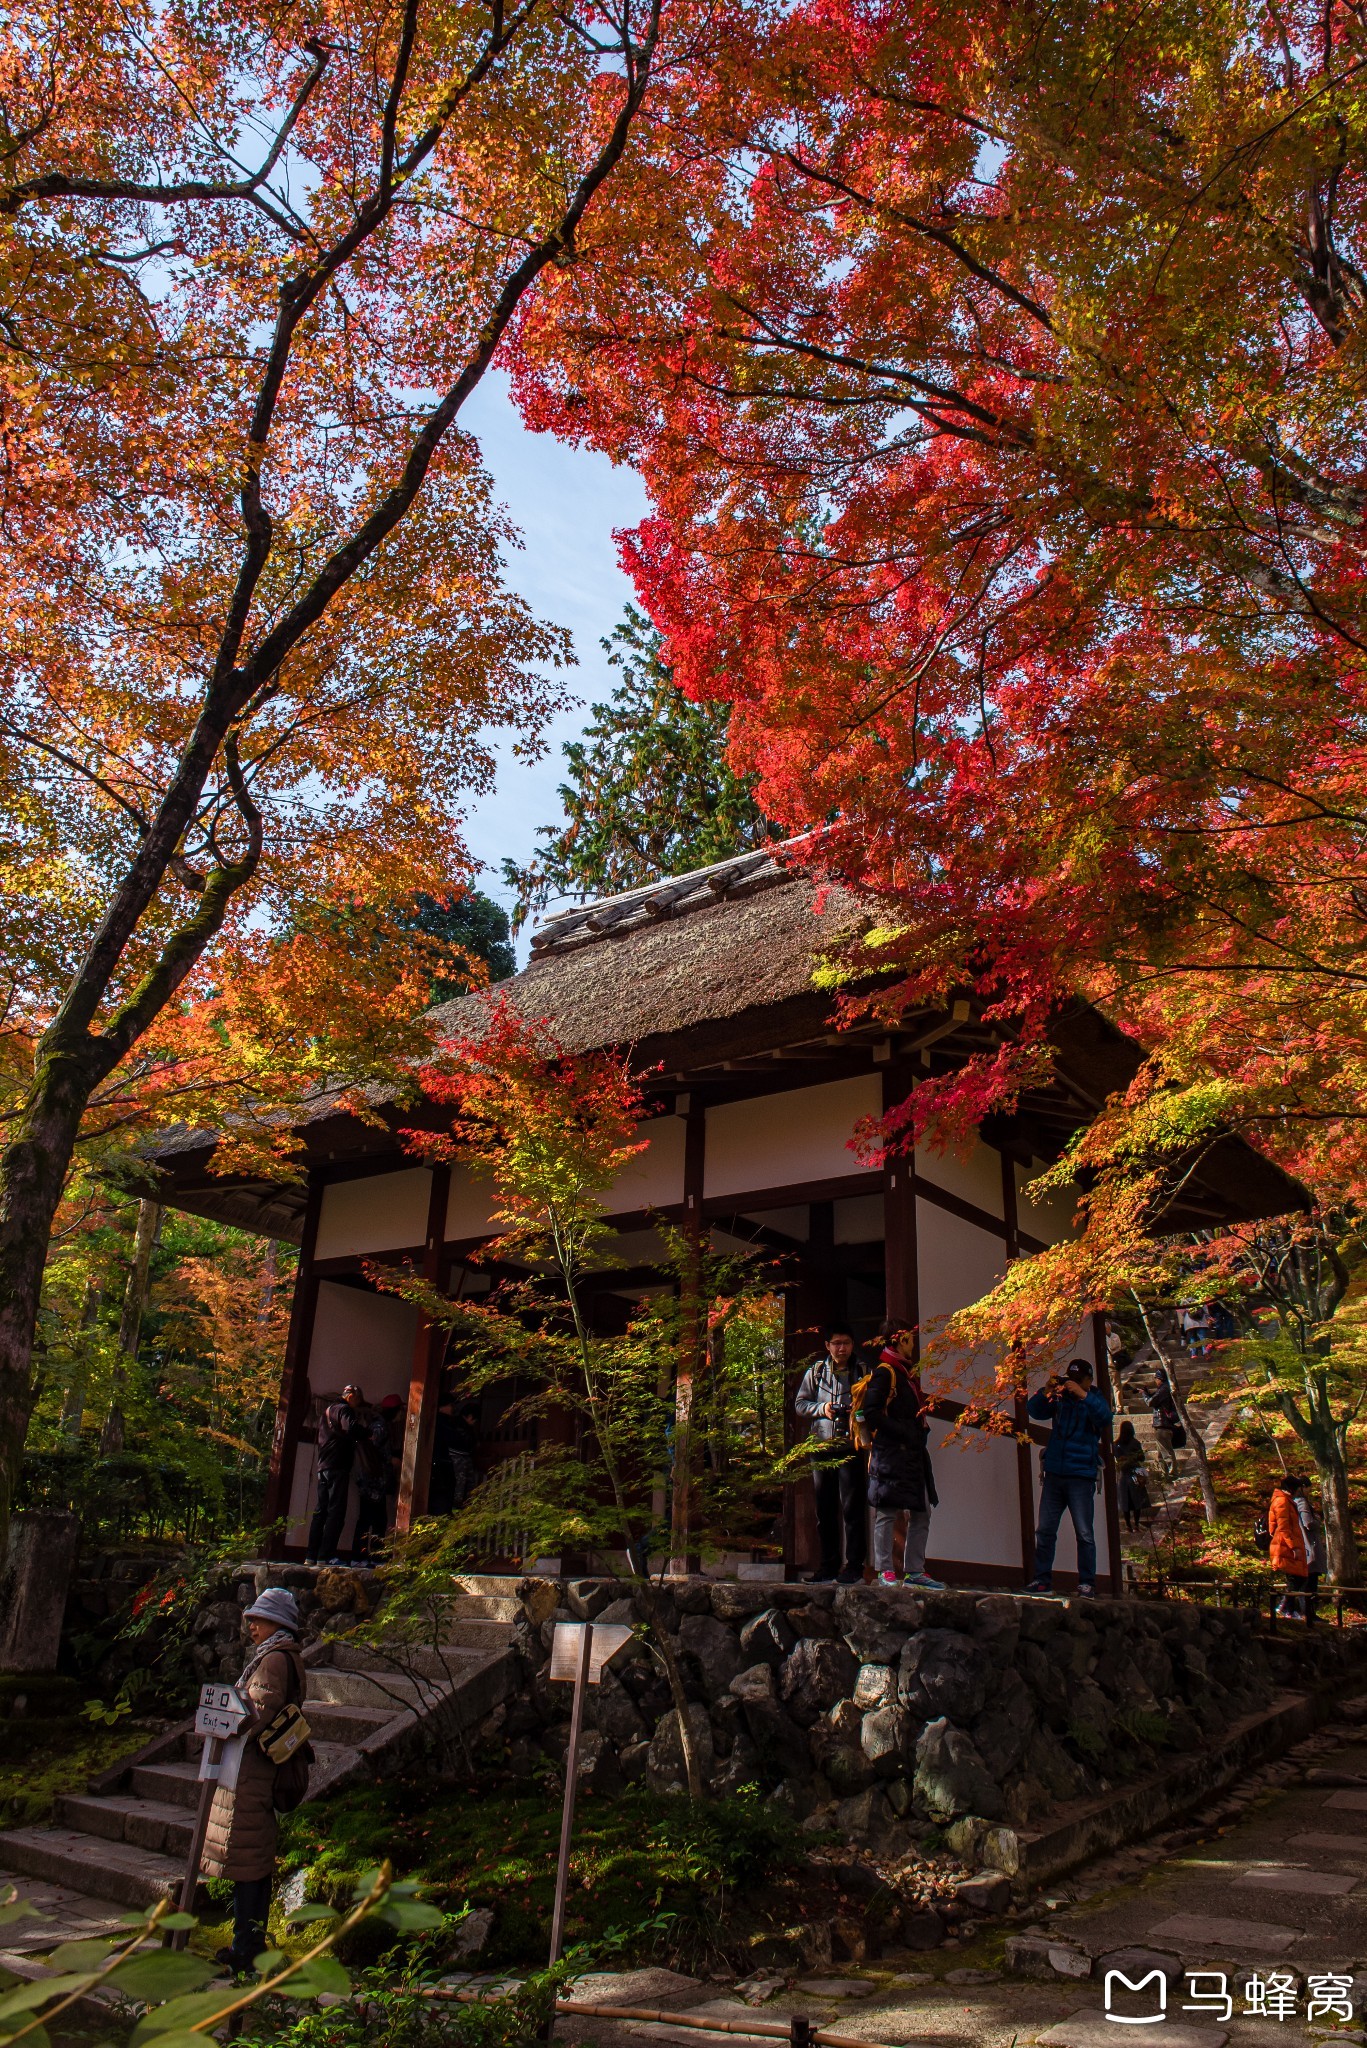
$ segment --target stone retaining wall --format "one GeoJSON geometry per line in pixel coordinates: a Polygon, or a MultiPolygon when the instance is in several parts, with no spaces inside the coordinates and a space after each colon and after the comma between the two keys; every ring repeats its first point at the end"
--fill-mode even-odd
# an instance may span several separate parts
{"type": "MultiPolygon", "coordinates": [[[[1367,1645],[1331,1629],[1286,1624],[1273,1636],[1247,1612],[1175,1602],[1053,1601],[971,1593],[718,1583],[697,1579],[673,1584],[663,1599],[688,1689],[690,1726],[708,1785],[718,1793],[754,1784],[812,1826],[830,1825],[894,1853],[937,1829],[979,1861],[998,1862],[986,1833],[1048,1825],[1063,1807],[1118,1791],[1183,1756],[1220,1746],[1229,1733],[1290,1688],[1308,1692],[1367,1676],[1367,1645]]],[[[620,1652],[589,1699],[580,1769],[585,1787],[606,1793],[635,1780],[666,1793],[684,1786],[678,1720],[659,1661],[639,1639],[620,1652]]],[[[481,1733],[503,1746],[513,1771],[531,1776],[544,1756],[564,1759],[570,1690],[548,1678],[549,1647],[556,1619],[641,1620],[639,1607],[612,1581],[527,1581],[517,1639],[528,1676],[524,1693],[495,1711],[481,1733]]]]}

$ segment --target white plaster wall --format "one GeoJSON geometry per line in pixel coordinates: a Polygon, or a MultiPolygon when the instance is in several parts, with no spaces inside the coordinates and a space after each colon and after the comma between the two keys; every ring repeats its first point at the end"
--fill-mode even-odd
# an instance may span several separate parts
{"type": "MultiPolygon", "coordinates": [[[[418,1311],[406,1302],[325,1280],[320,1283],[307,1373],[311,1392],[324,1406],[350,1382],[360,1386],[370,1402],[377,1403],[389,1393],[398,1394],[406,1406],[419,1320],[418,1311]]],[[[316,1447],[310,1443],[298,1447],[290,1504],[288,1542],[304,1544],[314,1496],[313,1484],[316,1447]]],[[[344,1548],[349,1541],[355,1511],[354,1490],[342,1536],[344,1548]]]]}
{"type": "Polygon", "coordinates": [[[922,1143],[916,1148],[916,1169],[918,1176],[972,1204],[995,1218],[1003,1219],[1002,1158],[997,1149],[976,1141],[971,1152],[961,1155],[952,1150],[941,1153],[922,1143]]]}
{"type": "Polygon", "coordinates": [[[1021,1564],[1018,1481],[1015,1442],[969,1430],[955,1436],[951,1424],[931,1421],[929,1444],[939,1501],[932,1514],[928,1556],[931,1571],[937,1559],[1014,1569],[1021,1564]]]}
{"type": "Polygon", "coordinates": [[[468,1165],[457,1163],[452,1167],[444,1230],[446,1243],[488,1235],[495,1228],[492,1217],[491,1185],[487,1176],[474,1174],[468,1165]]]}
{"type": "Polygon", "coordinates": [[[1023,1232],[1048,1245],[1066,1241],[1077,1235],[1074,1214],[1077,1198],[1076,1191],[1049,1192],[1040,1202],[1031,1202],[1022,1191],[1038,1173],[1045,1171],[1044,1165],[1041,1161],[1037,1167],[1026,1169],[1018,1165],[1015,1169],[1018,1194],[1018,1224],[1023,1232]]]}
{"type": "Polygon", "coordinates": [[[633,1157],[601,1198],[601,1206],[610,1214],[681,1205],[684,1197],[683,1183],[686,1119],[669,1114],[637,1125],[636,1136],[647,1140],[647,1149],[633,1157]]]}
{"type": "Polygon", "coordinates": [[[848,1145],[858,1119],[882,1114],[882,1077],[867,1075],[714,1107],[707,1111],[705,1191],[707,1198],[859,1174],[869,1170],[848,1145]]]}
{"type": "Polygon", "coordinates": [[[432,1175],[427,1167],[414,1167],[329,1184],[324,1190],[314,1257],[324,1259],[421,1245],[425,1242],[432,1175]]]}
{"type": "Polygon", "coordinates": [[[983,1297],[1005,1273],[1007,1264],[1005,1241],[922,1199],[917,1200],[917,1232],[920,1317],[923,1328],[938,1319],[983,1297]]]}

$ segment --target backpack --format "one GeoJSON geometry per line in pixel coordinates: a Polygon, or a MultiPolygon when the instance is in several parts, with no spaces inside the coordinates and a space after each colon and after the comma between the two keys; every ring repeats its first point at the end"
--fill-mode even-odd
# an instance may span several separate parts
{"type": "Polygon", "coordinates": [[[873,1378],[872,1369],[851,1386],[851,1434],[856,1449],[867,1451],[872,1447],[872,1433],[864,1420],[863,1403],[873,1378]]]}
{"type": "Polygon", "coordinates": [[[1270,1554],[1271,1542],[1270,1524],[1266,1514],[1260,1514],[1255,1520],[1252,1533],[1255,1546],[1264,1555],[1270,1554]]]}

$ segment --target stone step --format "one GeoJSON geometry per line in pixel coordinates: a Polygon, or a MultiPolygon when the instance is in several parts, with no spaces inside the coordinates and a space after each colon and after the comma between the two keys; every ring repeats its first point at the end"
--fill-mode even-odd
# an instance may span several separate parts
{"type": "Polygon", "coordinates": [[[354,1746],[364,1742],[404,1711],[402,1707],[386,1706],[382,1708],[335,1704],[322,1701],[309,1701],[306,1705],[306,1714],[317,1746],[318,1741],[354,1746]]]}
{"type": "MultiPolygon", "coordinates": [[[[513,1637],[508,1624],[485,1620],[453,1624],[452,1639],[440,1645],[412,1645],[402,1651],[402,1661],[414,1674],[442,1682],[458,1678],[474,1667],[480,1657],[494,1655],[507,1648],[513,1637]]],[[[328,1669],[367,1672],[394,1671],[395,1664],[373,1649],[340,1643],[335,1645],[332,1666],[315,1666],[310,1676],[328,1669]]]]}
{"type": "Polygon", "coordinates": [[[484,1618],[511,1622],[517,1619],[523,1610],[517,1591],[521,1579],[507,1575],[470,1573],[455,1575],[454,1582],[462,1597],[459,1610],[463,1618],[484,1618]]]}
{"type": "Polygon", "coordinates": [[[429,1707],[448,1689],[445,1679],[404,1674],[383,1668],[373,1671],[317,1667],[310,1671],[305,1711],[312,1725],[315,1706],[323,1704],[387,1709],[390,1716],[400,1713],[410,1706],[429,1707]]]}
{"type": "Polygon", "coordinates": [[[0,1869],[66,1886],[84,1894],[136,1908],[155,1904],[161,1897],[178,1895],[183,1876],[183,1863],[164,1853],[136,1847],[128,1842],[102,1840],[63,1826],[0,1830],[0,1869]]]}
{"type": "Polygon", "coordinates": [[[56,1817],[60,1825],[111,1842],[123,1841],[141,1849],[157,1851],[183,1858],[189,1851],[194,1828],[194,1811],[182,1805],[133,1794],[65,1795],[56,1802],[56,1817]]]}
{"type": "Polygon", "coordinates": [[[135,1767],[132,1771],[130,1789],[134,1796],[193,1811],[198,1805],[199,1793],[197,1750],[195,1760],[172,1761],[135,1767]]]}

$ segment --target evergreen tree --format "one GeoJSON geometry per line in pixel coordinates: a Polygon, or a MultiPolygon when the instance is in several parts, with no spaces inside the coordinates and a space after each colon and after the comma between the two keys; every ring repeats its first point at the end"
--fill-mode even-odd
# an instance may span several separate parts
{"type": "Polygon", "coordinates": [[[660,634],[641,612],[629,605],[622,621],[601,645],[623,678],[606,704],[595,704],[584,736],[564,748],[569,779],[558,788],[567,823],[538,830],[539,848],[525,868],[505,860],[503,877],[518,893],[515,928],[555,897],[589,898],[609,895],[720,860],[777,836],[754,803],[751,778],[736,777],[726,762],[728,707],[715,702],[696,703],[682,693],[660,654],[660,634]]]}

